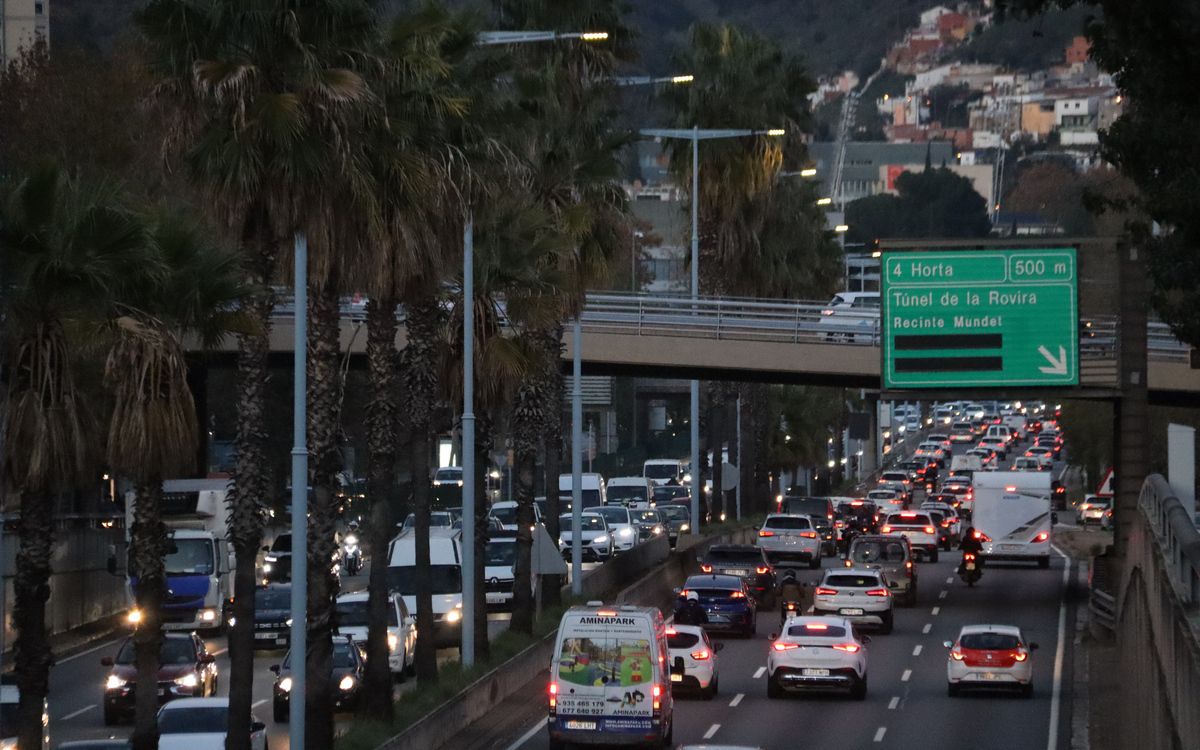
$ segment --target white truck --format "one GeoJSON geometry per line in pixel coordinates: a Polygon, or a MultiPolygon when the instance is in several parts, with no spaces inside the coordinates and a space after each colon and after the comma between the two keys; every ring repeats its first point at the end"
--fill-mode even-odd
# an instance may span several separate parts
{"type": "MultiPolygon", "coordinates": [[[[461,646],[462,610],[462,554],[460,529],[432,528],[430,532],[430,580],[434,629],[432,636],[437,648],[456,647],[461,646]]],[[[388,583],[390,591],[400,594],[409,613],[417,614],[416,595],[417,576],[415,531],[405,530],[391,541],[388,556],[388,583]]],[[[422,633],[420,637],[425,638],[429,635],[422,633]]]]}
{"type": "MultiPolygon", "coordinates": [[[[167,593],[162,606],[163,627],[167,630],[219,630],[224,626],[233,593],[234,556],[228,543],[228,479],[164,480],[161,513],[171,538],[165,561],[167,593]]],[[[135,493],[131,491],[126,496],[126,541],[128,546],[136,500],[135,493]]],[[[132,608],[137,581],[126,566],[126,588],[132,608]]],[[[140,612],[133,607],[129,615],[130,623],[140,621],[140,612]]]]}
{"type": "Polygon", "coordinates": [[[1023,472],[997,471],[975,473],[972,479],[974,494],[973,526],[983,546],[982,555],[983,560],[1035,561],[1041,569],[1049,567],[1052,523],[1050,476],[1048,472],[1023,472]]]}

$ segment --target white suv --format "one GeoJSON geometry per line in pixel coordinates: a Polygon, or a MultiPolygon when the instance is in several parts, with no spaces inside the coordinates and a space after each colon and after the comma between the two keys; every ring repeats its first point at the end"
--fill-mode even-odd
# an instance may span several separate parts
{"type": "Polygon", "coordinates": [[[928,514],[914,511],[905,511],[889,514],[879,532],[884,535],[896,535],[906,537],[914,551],[922,553],[927,560],[934,563],[938,562],[938,532],[928,514]]]}
{"type": "Polygon", "coordinates": [[[821,566],[821,542],[820,535],[809,516],[777,514],[768,515],[758,533],[757,546],[765,552],[769,561],[773,564],[792,562],[806,562],[811,570],[821,566]]]}
{"type": "Polygon", "coordinates": [[[825,614],[842,616],[855,624],[877,626],[882,634],[889,634],[893,628],[893,598],[884,574],[879,569],[859,568],[828,569],[814,592],[813,615],[825,614]]]}
{"type": "Polygon", "coordinates": [[[706,700],[710,700],[717,695],[719,687],[716,652],[720,651],[724,644],[712,642],[704,629],[698,626],[674,624],[666,630],[671,668],[672,691],[696,691],[706,700]]]}
{"type": "Polygon", "coordinates": [[[848,689],[853,699],[864,700],[867,692],[867,655],[865,647],[869,640],[866,636],[856,636],[851,622],[842,617],[792,617],[785,622],[781,633],[773,639],[767,661],[767,692],[770,699],[782,698],[785,691],[848,689]]]}

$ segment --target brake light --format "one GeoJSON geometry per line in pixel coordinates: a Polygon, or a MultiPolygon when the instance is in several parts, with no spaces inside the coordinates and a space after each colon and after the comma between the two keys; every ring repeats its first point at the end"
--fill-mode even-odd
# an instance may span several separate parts
{"type": "Polygon", "coordinates": [[[710,653],[707,649],[703,649],[691,653],[690,655],[693,660],[702,661],[710,659],[710,653]]]}
{"type": "Polygon", "coordinates": [[[602,610],[598,610],[596,613],[597,616],[610,617],[614,617],[618,614],[616,611],[602,610]]]}
{"type": "Polygon", "coordinates": [[[958,646],[956,646],[950,650],[950,657],[957,661],[961,661],[965,658],[958,646]]]}
{"type": "Polygon", "coordinates": [[[798,644],[793,643],[775,642],[772,647],[776,651],[782,652],[799,648],[798,644]]]}
{"type": "Polygon", "coordinates": [[[548,701],[550,709],[555,709],[557,703],[558,685],[554,682],[550,682],[548,688],[549,696],[548,701]]]}
{"type": "Polygon", "coordinates": [[[883,534],[887,534],[891,532],[891,526],[888,525],[884,525],[879,531],[883,534]]]}
{"type": "Polygon", "coordinates": [[[909,512],[905,512],[900,514],[902,518],[915,518],[916,514],[914,513],[909,512]]]}
{"type": "Polygon", "coordinates": [[[731,599],[742,599],[746,598],[744,593],[741,591],[731,591],[729,595],[731,599]]]}
{"type": "Polygon", "coordinates": [[[667,636],[676,635],[678,631],[674,628],[667,628],[665,632],[667,636]]]}
{"type": "Polygon", "coordinates": [[[910,560],[905,562],[905,567],[910,570],[913,568],[913,562],[910,560]]]}
{"type": "Polygon", "coordinates": [[[655,684],[652,688],[652,698],[653,696],[652,709],[655,711],[661,711],[661,700],[663,692],[662,686],[655,684]]]}
{"type": "Polygon", "coordinates": [[[836,589],[818,586],[815,590],[815,596],[830,596],[835,595],[839,592],[836,589]]]}
{"type": "Polygon", "coordinates": [[[1028,653],[1022,649],[1018,649],[1013,655],[1014,660],[1018,662],[1024,662],[1028,657],[1028,653]]]}
{"type": "Polygon", "coordinates": [[[771,537],[775,536],[775,532],[765,529],[761,529],[758,534],[760,538],[771,537]]]}
{"type": "Polygon", "coordinates": [[[1049,532],[1042,531],[1038,533],[1033,540],[1034,543],[1038,543],[1047,541],[1049,537],[1049,532]]]}
{"type": "Polygon", "coordinates": [[[1009,493],[1014,493],[1018,490],[1016,486],[1005,486],[1005,491],[1009,493]]]}
{"type": "Polygon", "coordinates": [[[839,519],[839,520],[835,521],[835,528],[844,528],[846,524],[845,523],[844,521],[839,519]]]}
{"type": "Polygon", "coordinates": [[[878,589],[871,589],[866,592],[868,596],[881,597],[886,597],[890,596],[889,590],[885,588],[880,588],[878,589]]]}
{"type": "Polygon", "coordinates": [[[766,566],[756,566],[756,574],[762,575],[766,574],[770,572],[770,567],[766,566]]]}
{"type": "Polygon", "coordinates": [[[710,564],[701,564],[700,567],[701,571],[705,573],[713,573],[713,566],[710,564]]]}
{"type": "Polygon", "coordinates": [[[853,643],[844,643],[842,644],[834,644],[831,648],[848,653],[857,653],[861,647],[853,643]]]}
{"type": "Polygon", "coordinates": [[[806,630],[824,631],[828,629],[827,625],[823,623],[810,623],[804,626],[806,630]]]}
{"type": "Polygon", "coordinates": [[[974,535],[976,539],[982,542],[991,542],[992,540],[990,537],[981,531],[975,529],[974,535]]]}
{"type": "Polygon", "coordinates": [[[932,534],[936,533],[936,529],[932,526],[926,526],[924,530],[926,534],[932,534]]]}
{"type": "Polygon", "coordinates": [[[679,592],[679,598],[687,599],[692,592],[686,589],[684,589],[679,592]]]}
{"type": "Polygon", "coordinates": [[[814,531],[801,531],[799,535],[804,538],[814,539],[817,538],[817,533],[814,531]]]}

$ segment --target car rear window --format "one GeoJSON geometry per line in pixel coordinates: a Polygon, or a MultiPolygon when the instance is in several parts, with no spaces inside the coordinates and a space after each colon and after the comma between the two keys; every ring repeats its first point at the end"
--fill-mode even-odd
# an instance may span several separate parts
{"type": "Polygon", "coordinates": [[[890,490],[884,490],[882,491],[872,491],[868,493],[868,497],[872,499],[891,499],[895,497],[896,493],[890,490]]]}
{"type": "Polygon", "coordinates": [[[913,514],[909,515],[901,514],[893,514],[888,517],[888,525],[930,525],[931,521],[928,515],[924,514],[913,514]]]}
{"type": "Polygon", "coordinates": [[[761,563],[762,559],[761,552],[757,550],[746,550],[748,551],[734,550],[710,549],[705,556],[706,561],[711,562],[725,563],[729,562],[746,563],[750,564],[761,563]]]}
{"type": "Polygon", "coordinates": [[[851,559],[856,562],[869,563],[877,563],[881,562],[892,563],[899,563],[905,561],[905,553],[902,543],[896,542],[863,541],[854,544],[851,555],[851,559]]]}
{"type": "Polygon", "coordinates": [[[813,528],[809,517],[793,516],[769,517],[763,525],[777,529],[805,530],[813,528]]]}
{"type": "Polygon", "coordinates": [[[825,498],[785,497],[782,504],[782,508],[786,513],[797,515],[819,516],[824,517],[830,512],[830,502],[825,498]]]}
{"type": "Polygon", "coordinates": [[[677,632],[673,634],[668,634],[668,647],[671,649],[683,649],[690,648],[696,645],[700,639],[698,635],[686,632],[677,632]]]}
{"type": "Polygon", "coordinates": [[[736,591],[740,591],[740,589],[710,588],[691,588],[687,591],[696,593],[698,597],[711,599],[714,598],[728,598],[736,591]]]}
{"type": "Polygon", "coordinates": [[[791,625],[787,631],[787,635],[794,637],[817,637],[840,638],[846,637],[847,633],[845,628],[837,625],[825,625],[821,623],[808,623],[810,624],[791,625]]]}
{"type": "Polygon", "coordinates": [[[824,580],[823,585],[839,587],[864,587],[879,586],[880,582],[878,576],[873,575],[851,574],[831,574],[824,580]]]}
{"type": "Polygon", "coordinates": [[[971,633],[963,635],[960,639],[960,646],[965,649],[982,650],[1011,650],[1017,648],[1020,640],[1014,635],[1001,633],[971,633]]]}

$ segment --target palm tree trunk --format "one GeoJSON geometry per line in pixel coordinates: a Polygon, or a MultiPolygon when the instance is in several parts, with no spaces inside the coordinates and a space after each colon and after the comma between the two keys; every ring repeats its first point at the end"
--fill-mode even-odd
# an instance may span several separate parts
{"type": "Polygon", "coordinates": [[[756,459],[752,484],[751,506],[759,513],[769,512],[773,505],[767,460],[767,432],[772,429],[769,405],[769,386],[765,384],[751,384],[750,413],[754,428],[749,433],[756,459]]]}
{"type": "Polygon", "coordinates": [[[742,383],[737,387],[741,404],[741,432],[743,436],[738,453],[739,495],[744,516],[754,514],[757,510],[755,488],[756,467],[759,461],[758,444],[754,437],[762,426],[755,421],[755,412],[752,406],[752,395],[754,384],[742,383]]]}
{"type": "Polygon", "coordinates": [[[361,714],[386,723],[392,719],[392,676],[388,661],[388,614],[387,549],[394,526],[392,499],[395,482],[398,372],[395,345],[397,327],[395,299],[390,296],[378,299],[372,298],[367,304],[367,360],[372,405],[367,414],[368,470],[368,491],[371,504],[371,519],[365,534],[366,552],[370,559],[368,586],[368,619],[367,661],[361,714]]]}
{"type": "Polygon", "coordinates": [[[308,634],[306,709],[307,738],[313,747],[333,747],[332,697],[332,635],[334,628],[334,602],[338,589],[338,581],[331,568],[334,554],[337,512],[336,484],[341,462],[338,441],[340,419],[339,352],[339,301],[336,285],[330,280],[310,284],[308,362],[308,438],[312,495],[309,505],[307,630],[308,634]]]}
{"type": "MultiPolygon", "coordinates": [[[[532,593],[531,545],[533,539],[529,529],[533,522],[534,473],[536,468],[536,454],[542,431],[542,417],[547,399],[540,386],[543,379],[530,377],[518,387],[514,400],[511,418],[511,429],[513,436],[513,468],[516,472],[517,532],[517,555],[514,567],[514,585],[513,608],[510,629],[519,632],[532,633],[534,603],[532,593]]],[[[557,513],[549,503],[557,503],[557,477],[553,487],[547,487],[547,499],[550,515],[557,527],[557,513]]],[[[557,541],[557,532],[551,536],[557,541]]]]}
{"type": "MultiPolygon", "coordinates": [[[[558,480],[561,470],[563,427],[563,378],[561,372],[562,326],[558,325],[541,335],[545,357],[543,362],[545,382],[544,387],[544,410],[542,424],[544,439],[544,469],[547,515],[544,521],[549,536],[557,544],[559,537],[559,516],[561,511],[559,499],[558,480]]],[[[549,575],[542,578],[543,603],[547,608],[561,605],[562,576],[549,575]]]]}
{"type": "Polygon", "coordinates": [[[257,583],[256,561],[263,535],[262,505],[272,492],[268,469],[271,464],[266,443],[266,392],[269,376],[271,314],[274,302],[270,287],[277,262],[265,222],[257,212],[250,211],[242,237],[250,250],[246,281],[259,293],[244,302],[244,309],[255,325],[256,333],[239,336],[236,389],[237,419],[235,442],[236,461],[227,501],[229,510],[229,537],[235,553],[233,615],[234,625],[229,629],[228,644],[230,662],[229,689],[229,728],[226,743],[227,750],[250,750],[250,737],[241,728],[249,725],[252,713],[254,669],[254,593],[257,583]]]}
{"type": "Polygon", "coordinates": [[[158,674],[160,667],[160,652],[164,637],[162,625],[162,606],[166,591],[165,558],[168,548],[167,530],[161,518],[162,479],[152,476],[136,486],[132,527],[130,531],[130,573],[136,579],[135,602],[142,617],[133,635],[136,670],[134,727],[131,739],[132,750],[156,750],[158,746],[157,714],[158,708],[158,674]]]}
{"type": "Polygon", "coordinates": [[[20,515],[14,586],[15,595],[13,617],[17,638],[14,645],[14,661],[19,697],[17,724],[19,749],[40,750],[42,743],[44,702],[48,689],[48,674],[53,659],[46,629],[45,606],[49,596],[49,583],[53,545],[53,516],[54,498],[47,492],[36,492],[25,488],[20,494],[20,515]]]}
{"type": "Polygon", "coordinates": [[[474,557],[475,593],[475,613],[473,627],[473,636],[477,660],[484,660],[490,658],[490,647],[488,631],[488,617],[485,581],[485,558],[489,538],[488,521],[490,500],[487,494],[488,459],[493,444],[493,420],[486,410],[480,410],[476,420],[475,445],[476,457],[474,482],[476,487],[475,518],[475,553],[474,557]]]}
{"type": "MultiPolygon", "coordinates": [[[[723,495],[721,488],[723,469],[722,449],[723,439],[723,402],[720,383],[709,383],[709,404],[706,435],[708,450],[711,454],[710,476],[712,484],[709,500],[712,522],[719,522],[721,514],[724,510],[723,495]]],[[[704,492],[703,482],[699,491],[704,492]]]]}
{"type": "Polygon", "coordinates": [[[430,429],[437,388],[435,353],[439,312],[434,296],[430,293],[424,293],[408,303],[406,320],[408,341],[405,351],[404,377],[408,386],[412,441],[410,449],[411,462],[416,574],[415,598],[418,634],[416,656],[417,679],[423,686],[435,684],[437,680],[436,645],[434,637],[429,535],[431,488],[430,455],[432,451],[430,429]]]}

